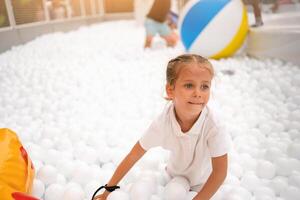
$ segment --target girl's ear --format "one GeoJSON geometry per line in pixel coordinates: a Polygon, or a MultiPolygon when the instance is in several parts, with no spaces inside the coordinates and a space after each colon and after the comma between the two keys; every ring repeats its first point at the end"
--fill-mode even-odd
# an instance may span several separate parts
{"type": "Polygon", "coordinates": [[[173,97],[174,86],[173,86],[168,83],[166,85],[166,91],[167,97],[170,101],[171,99],[172,101],[173,97]]]}

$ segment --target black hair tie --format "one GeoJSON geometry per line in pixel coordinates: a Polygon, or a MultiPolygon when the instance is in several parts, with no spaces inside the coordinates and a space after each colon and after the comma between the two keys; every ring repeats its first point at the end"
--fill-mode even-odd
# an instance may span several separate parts
{"type": "Polygon", "coordinates": [[[104,188],[105,190],[109,192],[113,192],[115,190],[120,188],[120,186],[107,186],[107,183],[106,185],[99,187],[94,193],[92,197],[92,200],[93,200],[96,195],[100,190],[104,188]]]}

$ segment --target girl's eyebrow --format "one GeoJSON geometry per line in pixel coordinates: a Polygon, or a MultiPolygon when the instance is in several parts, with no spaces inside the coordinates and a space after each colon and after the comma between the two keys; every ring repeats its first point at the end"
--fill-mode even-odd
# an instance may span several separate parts
{"type": "MultiPolygon", "coordinates": [[[[194,80],[190,80],[189,79],[185,80],[182,81],[186,82],[194,82],[194,80]]],[[[200,82],[204,83],[211,83],[211,81],[207,81],[206,82],[205,80],[200,82]]]]}

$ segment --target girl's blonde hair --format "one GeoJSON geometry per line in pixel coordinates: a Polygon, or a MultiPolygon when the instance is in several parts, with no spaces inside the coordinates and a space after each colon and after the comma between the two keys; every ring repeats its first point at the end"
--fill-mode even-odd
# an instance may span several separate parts
{"type": "Polygon", "coordinates": [[[199,64],[199,66],[204,68],[208,70],[211,74],[213,78],[214,76],[214,70],[212,65],[209,61],[209,60],[199,55],[195,54],[184,54],[170,60],[168,63],[166,73],[166,79],[168,84],[173,85],[174,85],[177,79],[181,69],[188,64],[193,62],[199,64]]]}

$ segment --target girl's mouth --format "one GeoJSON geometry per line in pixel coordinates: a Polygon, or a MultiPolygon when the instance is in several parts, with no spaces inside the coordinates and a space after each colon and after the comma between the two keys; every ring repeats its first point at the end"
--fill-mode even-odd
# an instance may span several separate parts
{"type": "Polygon", "coordinates": [[[203,103],[193,102],[188,102],[189,104],[196,105],[203,105],[203,103]]]}

